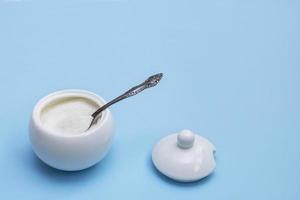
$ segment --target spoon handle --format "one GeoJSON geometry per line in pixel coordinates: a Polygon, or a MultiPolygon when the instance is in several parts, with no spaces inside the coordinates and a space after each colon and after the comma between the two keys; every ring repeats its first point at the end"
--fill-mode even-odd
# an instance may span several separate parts
{"type": "Polygon", "coordinates": [[[129,97],[134,96],[136,94],[137,94],[142,91],[146,88],[144,84],[143,83],[139,85],[134,87],[127,91],[123,94],[117,97],[101,107],[96,111],[92,114],[92,118],[93,116],[94,118],[98,116],[101,112],[109,107],[114,104],[129,97]]]}
{"type": "Polygon", "coordinates": [[[134,87],[133,87],[121,95],[117,97],[101,107],[92,114],[93,119],[91,123],[90,128],[95,122],[97,117],[101,112],[109,107],[114,104],[129,97],[133,96],[139,93],[148,88],[156,86],[157,84],[161,79],[163,75],[164,74],[161,73],[151,76],[142,83],[134,87]]]}

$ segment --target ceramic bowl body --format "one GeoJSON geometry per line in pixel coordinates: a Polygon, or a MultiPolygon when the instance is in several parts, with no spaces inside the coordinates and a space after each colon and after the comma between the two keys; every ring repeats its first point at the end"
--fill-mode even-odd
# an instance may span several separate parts
{"type": "Polygon", "coordinates": [[[41,121],[41,113],[45,106],[56,99],[68,97],[75,97],[86,98],[96,103],[99,107],[105,104],[105,102],[102,98],[91,92],[82,90],[63,90],[51,94],[41,99],[34,108],[31,119],[29,135],[32,146],[35,153],[42,161],[51,166],[60,170],[71,171],[81,170],[92,166],[102,160],[108,151],[112,143],[114,132],[114,126],[111,112],[107,109],[102,112],[102,116],[98,121],[96,126],[89,130],[81,134],[71,135],[64,134],[47,129],[41,121]]]}

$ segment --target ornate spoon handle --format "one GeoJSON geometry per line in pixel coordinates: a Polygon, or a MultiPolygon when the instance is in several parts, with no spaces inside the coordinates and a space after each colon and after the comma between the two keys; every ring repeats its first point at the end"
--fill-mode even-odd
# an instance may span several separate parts
{"type": "Polygon", "coordinates": [[[129,97],[133,96],[139,93],[148,88],[156,86],[163,76],[163,73],[159,73],[152,76],[151,76],[142,83],[130,89],[121,95],[117,97],[101,107],[92,114],[93,119],[88,129],[95,123],[98,116],[101,112],[109,107],[114,104],[129,97]]]}

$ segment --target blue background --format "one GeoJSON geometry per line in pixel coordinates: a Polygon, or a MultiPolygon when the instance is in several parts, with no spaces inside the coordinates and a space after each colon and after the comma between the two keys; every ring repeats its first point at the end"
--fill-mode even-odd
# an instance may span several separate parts
{"type": "Polygon", "coordinates": [[[300,200],[300,194],[300,36],[300,2],[295,0],[245,1],[234,0],[180,1],[80,0],[47,1],[29,0],[0,0],[0,120],[1,125],[0,140],[0,199],[142,199],[245,199],[300,200]],[[165,72],[165,77],[158,87],[120,103],[112,108],[117,128],[114,144],[107,157],[99,164],[87,170],[76,172],[62,172],[46,166],[33,155],[28,138],[28,122],[34,104],[42,97],[56,90],[74,88],[90,90],[109,100],[156,72],[165,72]],[[151,148],[161,137],[184,129],[188,128],[210,139],[216,146],[217,167],[215,173],[202,181],[186,184],[173,182],[155,171],[150,160],[151,148]]]}

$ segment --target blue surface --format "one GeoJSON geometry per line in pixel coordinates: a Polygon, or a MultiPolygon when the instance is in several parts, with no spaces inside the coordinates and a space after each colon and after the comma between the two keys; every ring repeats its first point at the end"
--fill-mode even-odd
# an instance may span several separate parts
{"type": "Polygon", "coordinates": [[[45,199],[177,199],[245,199],[300,200],[300,56],[300,2],[295,0],[249,1],[228,0],[198,1],[152,1],[98,0],[76,1],[0,0],[0,88],[1,94],[0,173],[0,199],[21,199],[26,200],[45,199]],[[165,78],[158,87],[112,107],[117,127],[117,132],[112,149],[103,162],[87,170],[71,173],[58,171],[46,166],[35,157],[30,146],[27,127],[32,108],[38,99],[53,91],[69,88],[78,88],[90,90],[109,100],[155,72],[165,72],[165,78]],[[217,148],[217,168],[213,175],[199,182],[188,184],[176,183],[158,174],[151,165],[150,156],[152,147],[162,136],[179,131],[184,128],[189,128],[211,140],[217,148]]]}

